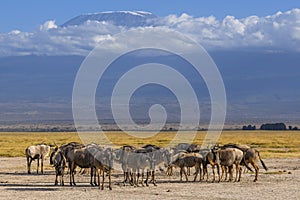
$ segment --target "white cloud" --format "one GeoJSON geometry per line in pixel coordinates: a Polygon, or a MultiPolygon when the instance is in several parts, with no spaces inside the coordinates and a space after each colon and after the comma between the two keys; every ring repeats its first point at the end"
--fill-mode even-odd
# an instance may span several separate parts
{"type": "MultiPolygon", "coordinates": [[[[300,51],[300,9],[293,9],[286,12],[279,12],[273,15],[263,17],[251,16],[242,19],[238,19],[233,16],[228,16],[221,20],[216,19],[214,16],[196,18],[184,13],[180,16],[170,15],[159,19],[154,22],[153,27],[147,27],[147,30],[152,29],[166,35],[164,36],[168,41],[170,37],[167,30],[169,29],[181,32],[189,36],[200,43],[206,48],[211,50],[218,49],[253,48],[257,49],[276,50],[300,51]]],[[[51,20],[46,22],[33,32],[23,32],[19,30],[14,30],[8,33],[0,33],[0,56],[17,55],[44,54],[51,55],[86,55],[95,47],[97,43],[105,41],[113,41],[113,35],[130,29],[124,27],[116,26],[108,22],[104,22],[88,21],[81,25],[64,27],[59,26],[51,20]]],[[[145,27],[139,27],[136,31],[142,32],[145,27]]]]}
{"type": "Polygon", "coordinates": [[[43,25],[40,26],[40,30],[42,31],[46,31],[50,29],[54,29],[58,27],[55,23],[56,22],[52,20],[48,20],[50,21],[46,21],[43,25]]]}

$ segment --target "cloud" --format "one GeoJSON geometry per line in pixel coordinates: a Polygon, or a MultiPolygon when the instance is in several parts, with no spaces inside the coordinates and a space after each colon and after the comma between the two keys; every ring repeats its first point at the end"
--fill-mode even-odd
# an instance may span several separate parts
{"type": "MultiPolygon", "coordinates": [[[[168,29],[182,32],[195,40],[209,50],[232,49],[258,49],[274,51],[300,51],[300,9],[293,9],[286,12],[278,12],[275,14],[263,17],[251,16],[245,18],[239,19],[233,16],[227,16],[220,21],[213,16],[196,18],[185,13],[179,16],[175,15],[171,15],[159,18],[153,22],[153,26],[143,27],[136,27],[137,33],[142,33],[144,29],[151,29],[165,35],[165,39],[170,39],[168,29]]],[[[8,33],[0,33],[0,55],[4,56],[17,55],[29,55],[34,54],[41,55],[86,55],[100,42],[107,41],[105,42],[113,41],[115,34],[134,29],[114,25],[108,22],[87,21],[80,25],[63,27],[59,26],[52,20],[46,22],[33,32],[23,32],[19,30],[14,30],[8,33]]]]}
{"type": "Polygon", "coordinates": [[[56,22],[52,20],[48,20],[50,21],[46,21],[43,25],[40,26],[40,30],[42,31],[46,31],[50,29],[54,29],[58,27],[55,23],[56,22]]]}
{"type": "Polygon", "coordinates": [[[300,51],[299,46],[300,42],[299,38],[300,24],[300,9],[294,9],[284,13],[280,12],[266,17],[250,16],[242,19],[238,19],[233,16],[227,16],[222,20],[217,20],[214,16],[206,17],[194,18],[185,14],[178,17],[171,15],[162,19],[159,24],[166,26],[189,35],[209,49],[217,49],[222,48],[226,49],[231,48],[256,48],[277,49],[295,51],[300,51]]]}

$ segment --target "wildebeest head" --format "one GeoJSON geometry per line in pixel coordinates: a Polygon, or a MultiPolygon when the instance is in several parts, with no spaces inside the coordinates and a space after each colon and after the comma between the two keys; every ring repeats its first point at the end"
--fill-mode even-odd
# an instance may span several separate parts
{"type": "Polygon", "coordinates": [[[65,167],[66,165],[66,160],[63,154],[59,149],[57,152],[56,151],[53,157],[53,164],[55,168],[56,172],[58,175],[62,175],[65,167]]]}
{"type": "Polygon", "coordinates": [[[106,150],[105,148],[104,154],[106,162],[105,164],[108,165],[108,166],[111,170],[113,167],[114,159],[116,158],[116,154],[115,153],[111,148],[107,148],[106,150]]]}
{"type": "Polygon", "coordinates": [[[168,149],[162,148],[161,148],[157,150],[152,151],[154,152],[146,153],[146,155],[150,156],[152,160],[153,160],[155,165],[164,164],[166,166],[168,166],[171,162],[171,155],[168,149]]]}
{"type": "Polygon", "coordinates": [[[56,145],[54,150],[50,155],[50,165],[53,165],[53,160],[54,156],[58,150],[59,149],[57,145],[56,145]]]}

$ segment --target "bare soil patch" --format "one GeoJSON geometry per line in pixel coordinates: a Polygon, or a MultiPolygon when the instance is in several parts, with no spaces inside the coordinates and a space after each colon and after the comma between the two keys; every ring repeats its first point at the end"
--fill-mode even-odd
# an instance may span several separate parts
{"type": "Polygon", "coordinates": [[[243,173],[241,182],[237,183],[233,183],[223,182],[219,183],[199,182],[192,182],[193,177],[189,177],[190,182],[179,182],[179,176],[168,177],[161,173],[157,173],[158,186],[140,187],[124,186],[121,184],[122,180],[122,173],[117,171],[113,174],[113,190],[109,191],[107,187],[102,191],[97,187],[91,187],[89,184],[89,175],[76,175],[77,186],[73,187],[69,186],[69,175],[65,177],[66,186],[54,186],[54,171],[48,164],[48,159],[44,175],[36,174],[35,169],[36,163],[33,163],[33,174],[29,175],[26,172],[26,163],[25,158],[21,157],[12,158],[4,157],[0,157],[0,199],[53,199],[57,200],[62,199],[71,199],[75,198],[80,199],[166,199],[189,199],[193,198],[202,199],[283,199],[300,199],[300,159],[293,158],[285,159],[264,159],[269,169],[268,173],[261,169],[258,182],[253,183],[254,174],[243,173]]]}

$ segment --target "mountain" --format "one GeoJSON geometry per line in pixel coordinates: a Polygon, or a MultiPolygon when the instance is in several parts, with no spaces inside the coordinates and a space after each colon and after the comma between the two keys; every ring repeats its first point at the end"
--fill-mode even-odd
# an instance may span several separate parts
{"type": "MultiPolygon", "coordinates": [[[[294,122],[298,120],[300,115],[300,91],[299,84],[300,70],[299,66],[300,60],[300,53],[294,53],[236,52],[223,52],[209,52],[219,69],[224,81],[228,102],[227,123],[255,123],[280,121],[289,122],[294,122]]],[[[72,91],[76,74],[84,58],[80,56],[21,56],[0,58],[0,121],[45,120],[72,120],[72,91]]],[[[147,111],[154,103],[160,103],[166,106],[166,110],[171,113],[169,121],[177,120],[179,111],[175,96],[169,90],[154,85],[142,88],[136,92],[131,102],[133,106],[132,114],[137,121],[147,120],[147,111]]],[[[109,110],[111,92],[114,84],[121,75],[127,70],[126,66],[143,61],[141,57],[137,57],[122,61],[106,73],[96,93],[97,107],[100,119],[110,120],[112,116],[109,110]]],[[[201,118],[205,120],[209,119],[209,95],[204,87],[203,80],[195,78],[193,71],[178,61],[168,58],[172,66],[184,74],[190,77],[191,84],[195,89],[200,101],[201,118]]]]}
{"type": "Polygon", "coordinates": [[[104,12],[88,14],[80,15],[76,17],[75,17],[63,24],[62,23],[62,27],[78,25],[80,25],[88,21],[109,22],[115,25],[120,26],[128,27],[128,28],[132,27],[147,26],[152,24],[152,22],[158,18],[157,16],[149,12],[139,11],[112,11],[110,12],[104,12]]]}

